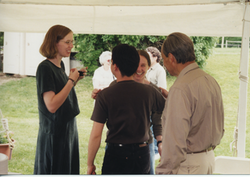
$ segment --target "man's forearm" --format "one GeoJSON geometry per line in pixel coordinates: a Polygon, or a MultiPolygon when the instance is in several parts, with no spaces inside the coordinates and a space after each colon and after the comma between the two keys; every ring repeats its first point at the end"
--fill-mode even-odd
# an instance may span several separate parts
{"type": "Polygon", "coordinates": [[[87,165],[90,166],[94,164],[94,160],[98,150],[100,146],[101,138],[91,138],[91,136],[89,140],[88,151],[88,158],[87,165]]]}
{"type": "Polygon", "coordinates": [[[104,124],[98,123],[99,122],[94,122],[93,125],[89,140],[88,151],[88,161],[87,159],[88,172],[86,173],[91,174],[94,172],[89,169],[95,169],[94,162],[95,157],[100,146],[102,134],[102,132],[104,124]]]}

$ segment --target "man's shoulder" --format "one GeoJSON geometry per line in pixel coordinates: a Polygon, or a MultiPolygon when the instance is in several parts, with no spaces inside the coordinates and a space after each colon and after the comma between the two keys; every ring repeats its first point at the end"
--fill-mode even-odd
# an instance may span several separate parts
{"type": "Polygon", "coordinates": [[[132,83],[130,82],[117,82],[117,80],[114,80],[114,81],[110,83],[109,87],[104,88],[102,91],[103,92],[113,92],[114,90],[118,90],[116,91],[126,89],[126,87],[127,87],[132,83]]]}
{"type": "Polygon", "coordinates": [[[145,88],[145,91],[146,89],[148,93],[154,95],[154,96],[159,95],[161,95],[163,98],[160,88],[155,85],[151,83],[149,84],[143,84],[145,88]]]}
{"type": "Polygon", "coordinates": [[[152,89],[153,87],[151,85],[139,83],[134,81],[134,80],[118,82],[116,80],[112,82],[109,87],[108,87],[104,89],[103,90],[103,91],[108,92],[112,92],[116,90],[118,91],[119,90],[134,89],[132,90],[138,91],[140,89],[152,89]]]}
{"type": "Polygon", "coordinates": [[[211,80],[214,84],[215,83],[217,82],[215,78],[201,69],[200,68],[196,68],[196,69],[191,70],[182,76],[183,77],[178,78],[172,86],[172,88],[178,89],[180,90],[184,90],[188,87],[197,87],[198,85],[202,86],[203,84],[200,85],[199,83],[207,83],[207,82],[211,83],[211,80]]]}
{"type": "Polygon", "coordinates": [[[159,91],[160,91],[162,90],[158,87],[156,86],[158,85],[156,85],[151,82],[150,83],[149,85],[159,91]]]}

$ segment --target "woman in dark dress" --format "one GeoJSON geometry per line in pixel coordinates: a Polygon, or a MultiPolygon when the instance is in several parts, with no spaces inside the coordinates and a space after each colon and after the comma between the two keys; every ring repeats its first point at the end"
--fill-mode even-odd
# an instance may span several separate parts
{"type": "MultiPolygon", "coordinates": [[[[78,80],[82,79],[85,76],[79,76],[78,70],[75,68],[71,69],[69,76],[66,75],[63,60],[62,62],[62,57],[69,57],[73,46],[73,32],[67,27],[59,25],[55,25],[50,28],[45,37],[43,43],[40,48],[40,53],[47,58],[38,65],[36,76],[39,115],[39,130],[38,135],[34,170],[34,174],[79,174],[79,156],[78,133],[75,116],[79,114],[78,102],[74,88],[78,80]]],[[[86,73],[86,69],[80,69],[86,73]]]]}

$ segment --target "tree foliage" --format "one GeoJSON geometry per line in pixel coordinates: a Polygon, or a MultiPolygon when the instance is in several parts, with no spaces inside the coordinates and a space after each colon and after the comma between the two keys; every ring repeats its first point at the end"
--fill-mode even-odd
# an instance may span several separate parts
{"type": "Polygon", "coordinates": [[[196,61],[200,68],[203,68],[205,66],[207,58],[211,55],[214,47],[215,47],[217,38],[215,37],[198,37],[194,36],[189,38],[193,39],[192,40],[194,44],[195,55],[196,57],[196,61]]]}
{"type": "Polygon", "coordinates": [[[4,37],[4,33],[2,32],[0,32],[0,46],[3,46],[4,37]]]}
{"type": "MultiPolygon", "coordinates": [[[[153,46],[161,50],[162,43],[166,38],[166,36],[152,36],[130,35],[107,35],[85,34],[78,34],[74,36],[76,43],[75,49],[78,53],[75,55],[76,59],[81,61],[84,65],[88,67],[88,74],[93,76],[94,71],[100,66],[99,62],[99,58],[100,54],[104,51],[112,51],[113,47],[119,44],[128,44],[140,49],[144,50],[149,46],[153,46]]],[[[202,67],[205,65],[207,59],[213,48],[215,43],[215,38],[209,37],[191,37],[194,43],[195,52],[199,66],[202,67]]]]}

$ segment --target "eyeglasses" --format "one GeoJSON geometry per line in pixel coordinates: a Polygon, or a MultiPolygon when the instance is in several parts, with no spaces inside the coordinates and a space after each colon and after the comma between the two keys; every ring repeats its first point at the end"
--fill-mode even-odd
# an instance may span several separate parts
{"type": "Polygon", "coordinates": [[[69,41],[61,41],[67,44],[68,45],[72,44],[75,45],[75,41],[73,39],[72,41],[68,40],[69,41]]]}

